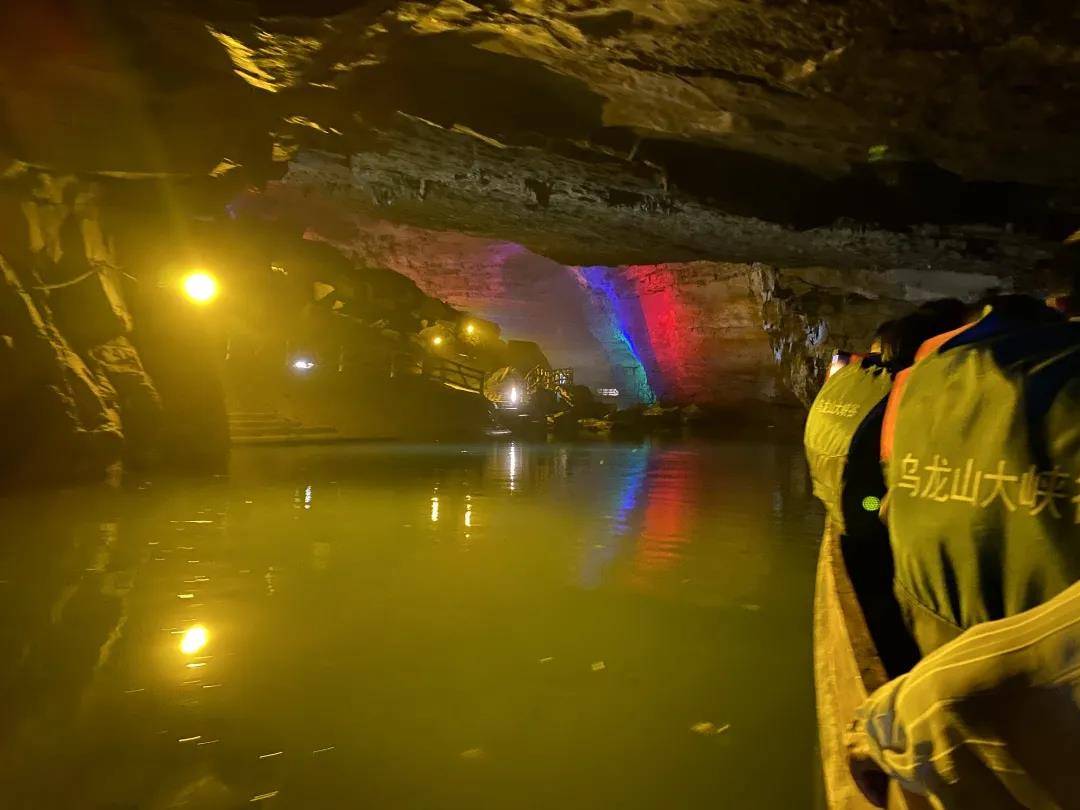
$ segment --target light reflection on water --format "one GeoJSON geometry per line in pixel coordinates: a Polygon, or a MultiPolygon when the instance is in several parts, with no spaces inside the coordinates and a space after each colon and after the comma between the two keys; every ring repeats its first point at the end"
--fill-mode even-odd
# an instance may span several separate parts
{"type": "Polygon", "coordinates": [[[11,788],[4,807],[236,807],[254,801],[268,807],[680,807],[702,804],[747,808],[810,807],[816,787],[809,635],[813,561],[820,524],[797,447],[778,444],[531,445],[514,442],[477,446],[388,446],[258,449],[237,453],[228,480],[160,480],[145,486],[12,496],[0,500],[5,536],[0,543],[0,643],[9,656],[0,669],[0,783],[11,788]],[[694,728],[728,728],[707,738],[694,728]]]}

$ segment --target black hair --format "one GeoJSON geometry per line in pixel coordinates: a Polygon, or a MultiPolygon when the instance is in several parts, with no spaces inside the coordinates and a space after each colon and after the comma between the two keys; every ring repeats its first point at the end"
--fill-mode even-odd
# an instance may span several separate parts
{"type": "Polygon", "coordinates": [[[896,372],[912,365],[918,350],[924,341],[934,336],[960,327],[968,321],[968,306],[957,299],[941,299],[924,304],[913,312],[888,324],[889,328],[882,335],[882,360],[891,371],[896,372]]]}
{"type": "Polygon", "coordinates": [[[873,335],[874,339],[882,339],[893,332],[897,321],[894,319],[890,319],[885,321],[878,325],[873,335]]]}
{"type": "Polygon", "coordinates": [[[916,311],[924,314],[932,320],[951,325],[942,331],[957,328],[970,319],[971,309],[969,305],[955,298],[943,298],[924,303],[916,311]]]}
{"type": "Polygon", "coordinates": [[[1017,323],[1034,325],[1059,322],[1065,318],[1063,314],[1047,305],[1044,301],[1028,295],[1018,294],[991,294],[981,299],[979,303],[985,306],[990,306],[994,313],[1017,323]]]}
{"type": "Polygon", "coordinates": [[[1055,251],[1054,255],[1037,263],[1035,267],[1034,279],[1037,286],[1052,295],[1060,296],[1064,294],[1069,297],[1070,308],[1075,312],[1080,301],[1080,230],[1071,236],[1055,251]]]}

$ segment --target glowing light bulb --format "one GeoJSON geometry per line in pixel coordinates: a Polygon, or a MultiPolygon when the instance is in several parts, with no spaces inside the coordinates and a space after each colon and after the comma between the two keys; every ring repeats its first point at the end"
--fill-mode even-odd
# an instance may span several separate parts
{"type": "Polygon", "coordinates": [[[207,303],[215,298],[218,293],[218,284],[214,277],[204,272],[194,272],[184,277],[182,284],[183,291],[188,298],[197,303],[207,303]]]}
{"type": "Polygon", "coordinates": [[[182,653],[190,655],[200,651],[206,644],[208,640],[208,635],[206,629],[199,624],[188,629],[183,635],[180,645],[180,649],[182,653]]]}
{"type": "Polygon", "coordinates": [[[440,346],[443,342],[443,337],[438,335],[432,338],[431,342],[433,346],[440,346]]]}
{"type": "Polygon", "coordinates": [[[300,371],[305,371],[315,367],[315,362],[306,358],[302,358],[295,360],[292,364],[293,368],[300,371]]]}
{"type": "Polygon", "coordinates": [[[465,328],[465,330],[468,335],[472,335],[475,333],[476,329],[475,325],[471,323],[468,323],[465,328]]]}

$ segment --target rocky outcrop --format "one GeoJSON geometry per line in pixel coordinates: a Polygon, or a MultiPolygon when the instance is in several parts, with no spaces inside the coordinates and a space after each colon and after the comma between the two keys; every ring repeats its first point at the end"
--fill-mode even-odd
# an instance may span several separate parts
{"type": "Polygon", "coordinates": [[[582,267],[573,269],[591,305],[593,329],[612,359],[612,367],[622,372],[622,384],[629,390],[639,389],[638,400],[735,406],[756,402],[784,402],[788,396],[776,376],[769,343],[750,293],[748,266],[699,262],[687,264],[637,265],[612,268],[582,267]]]}
{"type": "MultiPolygon", "coordinates": [[[[317,151],[298,153],[281,182],[307,196],[329,199],[345,209],[426,228],[449,229],[520,244],[561,263],[610,265],[706,259],[745,263],[760,261],[781,265],[819,264],[841,268],[908,267],[1004,274],[1020,272],[1051,253],[1053,244],[1003,227],[924,223],[913,210],[910,224],[893,230],[862,218],[822,217],[807,227],[794,227],[783,213],[743,206],[750,197],[766,195],[801,200],[817,215],[828,209],[829,190],[803,187],[782,175],[752,167],[737,169],[739,187],[726,189],[734,199],[727,203],[685,190],[649,164],[639,165],[604,154],[595,156],[575,149],[553,155],[537,147],[498,145],[406,116],[391,129],[369,133],[370,150],[346,155],[317,151]]],[[[715,182],[723,189],[728,181],[720,170],[715,182]]]]}
{"type": "Polygon", "coordinates": [[[964,269],[1005,274],[1024,269],[1080,221],[1080,160],[1071,123],[1080,112],[1072,86],[1080,76],[1075,55],[1080,36],[1067,4],[1017,4],[860,0],[842,4],[676,0],[656,6],[613,0],[587,7],[575,3],[347,2],[168,3],[163,0],[124,0],[73,7],[69,0],[14,4],[0,36],[6,126],[0,132],[0,151],[25,164],[120,177],[166,176],[190,182],[183,203],[199,205],[202,179],[237,191],[280,175],[297,188],[397,222],[482,235],[520,244],[563,263],[614,265],[703,259],[799,266],[964,269]]]}
{"type": "MultiPolygon", "coordinates": [[[[386,266],[412,279],[426,293],[446,300],[474,315],[500,324],[504,337],[537,339],[555,366],[574,367],[578,382],[593,387],[617,388],[623,405],[650,403],[658,399],[682,403],[739,404],[754,401],[784,401],[788,396],[775,372],[770,345],[749,287],[750,266],[707,262],[680,264],[567,267],[532,252],[521,245],[395,224],[358,214],[347,216],[325,205],[315,215],[307,214],[307,237],[330,243],[361,266],[386,266]]],[[[248,202],[258,211],[286,219],[295,218],[304,206],[280,185],[248,202]]]]}
{"type": "Polygon", "coordinates": [[[804,405],[809,406],[824,380],[831,356],[835,350],[862,351],[868,348],[878,325],[887,320],[907,313],[918,303],[944,297],[956,297],[969,302],[990,291],[1010,292],[1012,282],[988,275],[899,271],[887,272],[842,273],[833,268],[778,268],[758,264],[750,269],[750,287],[760,307],[760,317],[785,383],[804,405]]]}
{"type": "Polygon", "coordinates": [[[0,256],[0,307],[4,332],[0,337],[0,349],[7,378],[1,403],[3,474],[25,480],[53,474],[76,478],[90,470],[100,471],[120,458],[122,435],[114,393],[106,379],[95,375],[60,332],[46,303],[36,301],[11,264],[0,256]]]}
{"type": "Polygon", "coordinates": [[[4,316],[0,320],[10,375],[3,402],[6,433],[5,471],[18,475],[80,476],[100,471],[126,454],[129,460],[145,459],[152,449],[160,412],[160,398],[129,338],[133,323],[121,290],[113,246],[103,230],[98,187],[68,178],[30,172],[2,188],[6,219],[2,240],[4,316]]]}

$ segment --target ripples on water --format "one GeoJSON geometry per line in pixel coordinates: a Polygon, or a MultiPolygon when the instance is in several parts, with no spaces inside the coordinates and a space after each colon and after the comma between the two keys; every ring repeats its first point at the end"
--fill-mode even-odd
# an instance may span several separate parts
{"type": "Polygon", "coordinates": [[[5,663],[0,666],[0,782],[4,808],[334,807],[499,808],[804,808],[818,802],[810,660],[810,610],[814,557],[821,524],[798,447],[780,443],[679,443],[629,445],[348,446],[239,450],[228,479],[136,482],[122,488],[12,495],[0,500],[0,602],[5,663]]]}

